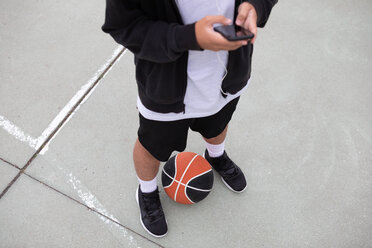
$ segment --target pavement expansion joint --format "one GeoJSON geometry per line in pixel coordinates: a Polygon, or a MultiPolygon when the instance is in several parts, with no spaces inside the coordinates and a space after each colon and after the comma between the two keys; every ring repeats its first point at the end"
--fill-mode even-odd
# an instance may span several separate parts
{"type": "Polygon", "coordinates": [[[21,169],[18,173],[13,179],[7,186],[0,195],[0,201],[2,198],[14,183],[20,176],[22,174],[22,170],[21,169]]]}
{"type": "Polygon", "coordinates": [[[3,161],[3,162],[8,164],[16,168],[17,169],[21,170],[21,168],[14,164],[0,157],[0,160],[3,161]]]}
{"type": "Polygon", "coordinates": [[[124,225],[116,220],[113,219],[101,213],[95,209],[88,206],[84,204],[63,192],[32,176],[24,172],[24,175],[28,176],[31,179],[41,184],[71,200],[80,205],[97,214],[120,226],[125,229],[133,233],[134,233],[144,239],[158,246],[159,247],[165,247],[151,240],[145,236],[124,225]]]}

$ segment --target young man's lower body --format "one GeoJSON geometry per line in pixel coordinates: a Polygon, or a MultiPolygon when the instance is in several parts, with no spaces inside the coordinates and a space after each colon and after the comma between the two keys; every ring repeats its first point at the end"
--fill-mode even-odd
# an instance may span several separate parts
{"type": "Polygon", "coordinates": [[[138,132],[138,138],[135,144],[133,154],[133,158],[136,171],[140,183],[136,193],[136,198],[140,209],[141,221],[144,228],[152,235],[156,237],[162,237],[166,235],[167,231],[167,223],[160,203],[159,194],[156,177],[159,169],[160,161],[167,161],[173,151],[183,151],[186,147],[188,130],[190,129],[200,133],[206,142],[206,149],[204,152],[204,156],[212,166],[220,175],[222,180],[227,187],[233,191],[239,193],[244,191],[247,185],[244,175],[240,168],[228,157],[224,149],[224,142],[227,134],[228,124],[232,117],[239,99],[239,97],[231,101],[226,105],[217,113],[211,116],[173,121],[168,122],[149,120],[145,118],[140,114],[140,126],[138,132]]]}

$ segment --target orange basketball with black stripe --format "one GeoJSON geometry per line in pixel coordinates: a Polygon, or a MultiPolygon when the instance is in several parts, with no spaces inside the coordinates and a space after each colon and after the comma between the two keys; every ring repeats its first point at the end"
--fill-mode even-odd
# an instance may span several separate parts
{"type": "Polygon", "coordinates": [[[179,203],[186,204],[192,204],[200,201],[206,197],[212,189],[214,180],[211,166],[206,159],[196,153],[188,152],[182,152],[172,157],[165,163],[162,172],[162,183],[165,191],[170,198],[179,203]]]}

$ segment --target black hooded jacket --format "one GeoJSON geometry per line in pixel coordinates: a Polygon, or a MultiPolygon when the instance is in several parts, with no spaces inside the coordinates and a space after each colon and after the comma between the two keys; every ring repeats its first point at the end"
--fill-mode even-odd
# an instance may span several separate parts
{"type": "MultiPolygon", "coordinates": [[[[105,22],[101,29],[112,36],[116,42],[127,48],[135,55],[136,75],[139,96],[143,105],[153,111],[163,113],[173,112],[178,113],[184,111],[184,98],[187,86],[187,67],[189,50],[201,50],[197,42],[195,32],[195,23],[184,25],[175,0],[106,0],[106,9],[105,22]]],[[[253,45],[249,44],[229,53],[227,68],[228,73],[222,83],[222,94],[227,93],[234,94],[245,86],[250,76],[253,45]]],[[[258,17],[257,25],[262,28],[267,21],[272,8],[278,0],[245,0],[255,7],[258,17]]],[[[243,0],[235,0],[235,20],[237,13],[237,9],[243,0]]]]}

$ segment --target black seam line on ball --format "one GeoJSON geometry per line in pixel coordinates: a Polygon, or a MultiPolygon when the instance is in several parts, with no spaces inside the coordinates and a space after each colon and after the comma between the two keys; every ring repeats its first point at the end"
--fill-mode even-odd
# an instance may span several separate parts
{"type": "MultiPolygon", "coordinates": [[[[176,182],[184,186],[185,187],[195,190],[200,191],[208,192],[212,191],[213,187],[212,188],[207,190],[201,189],[196,188],[180,182],[174,178],[171,177],[168,173],[164,171],[164,168],[163,170],[164,174],[168,176],[169,178],[173,180],[173,182],[168,186],[163,187],[165,188],[169,188],[173,183],[174,182],[176,182]]],[[[213,170],[211,169],[207,171],[190,179],[190,181],[195,178],[205,174],[213,170]]]]}

